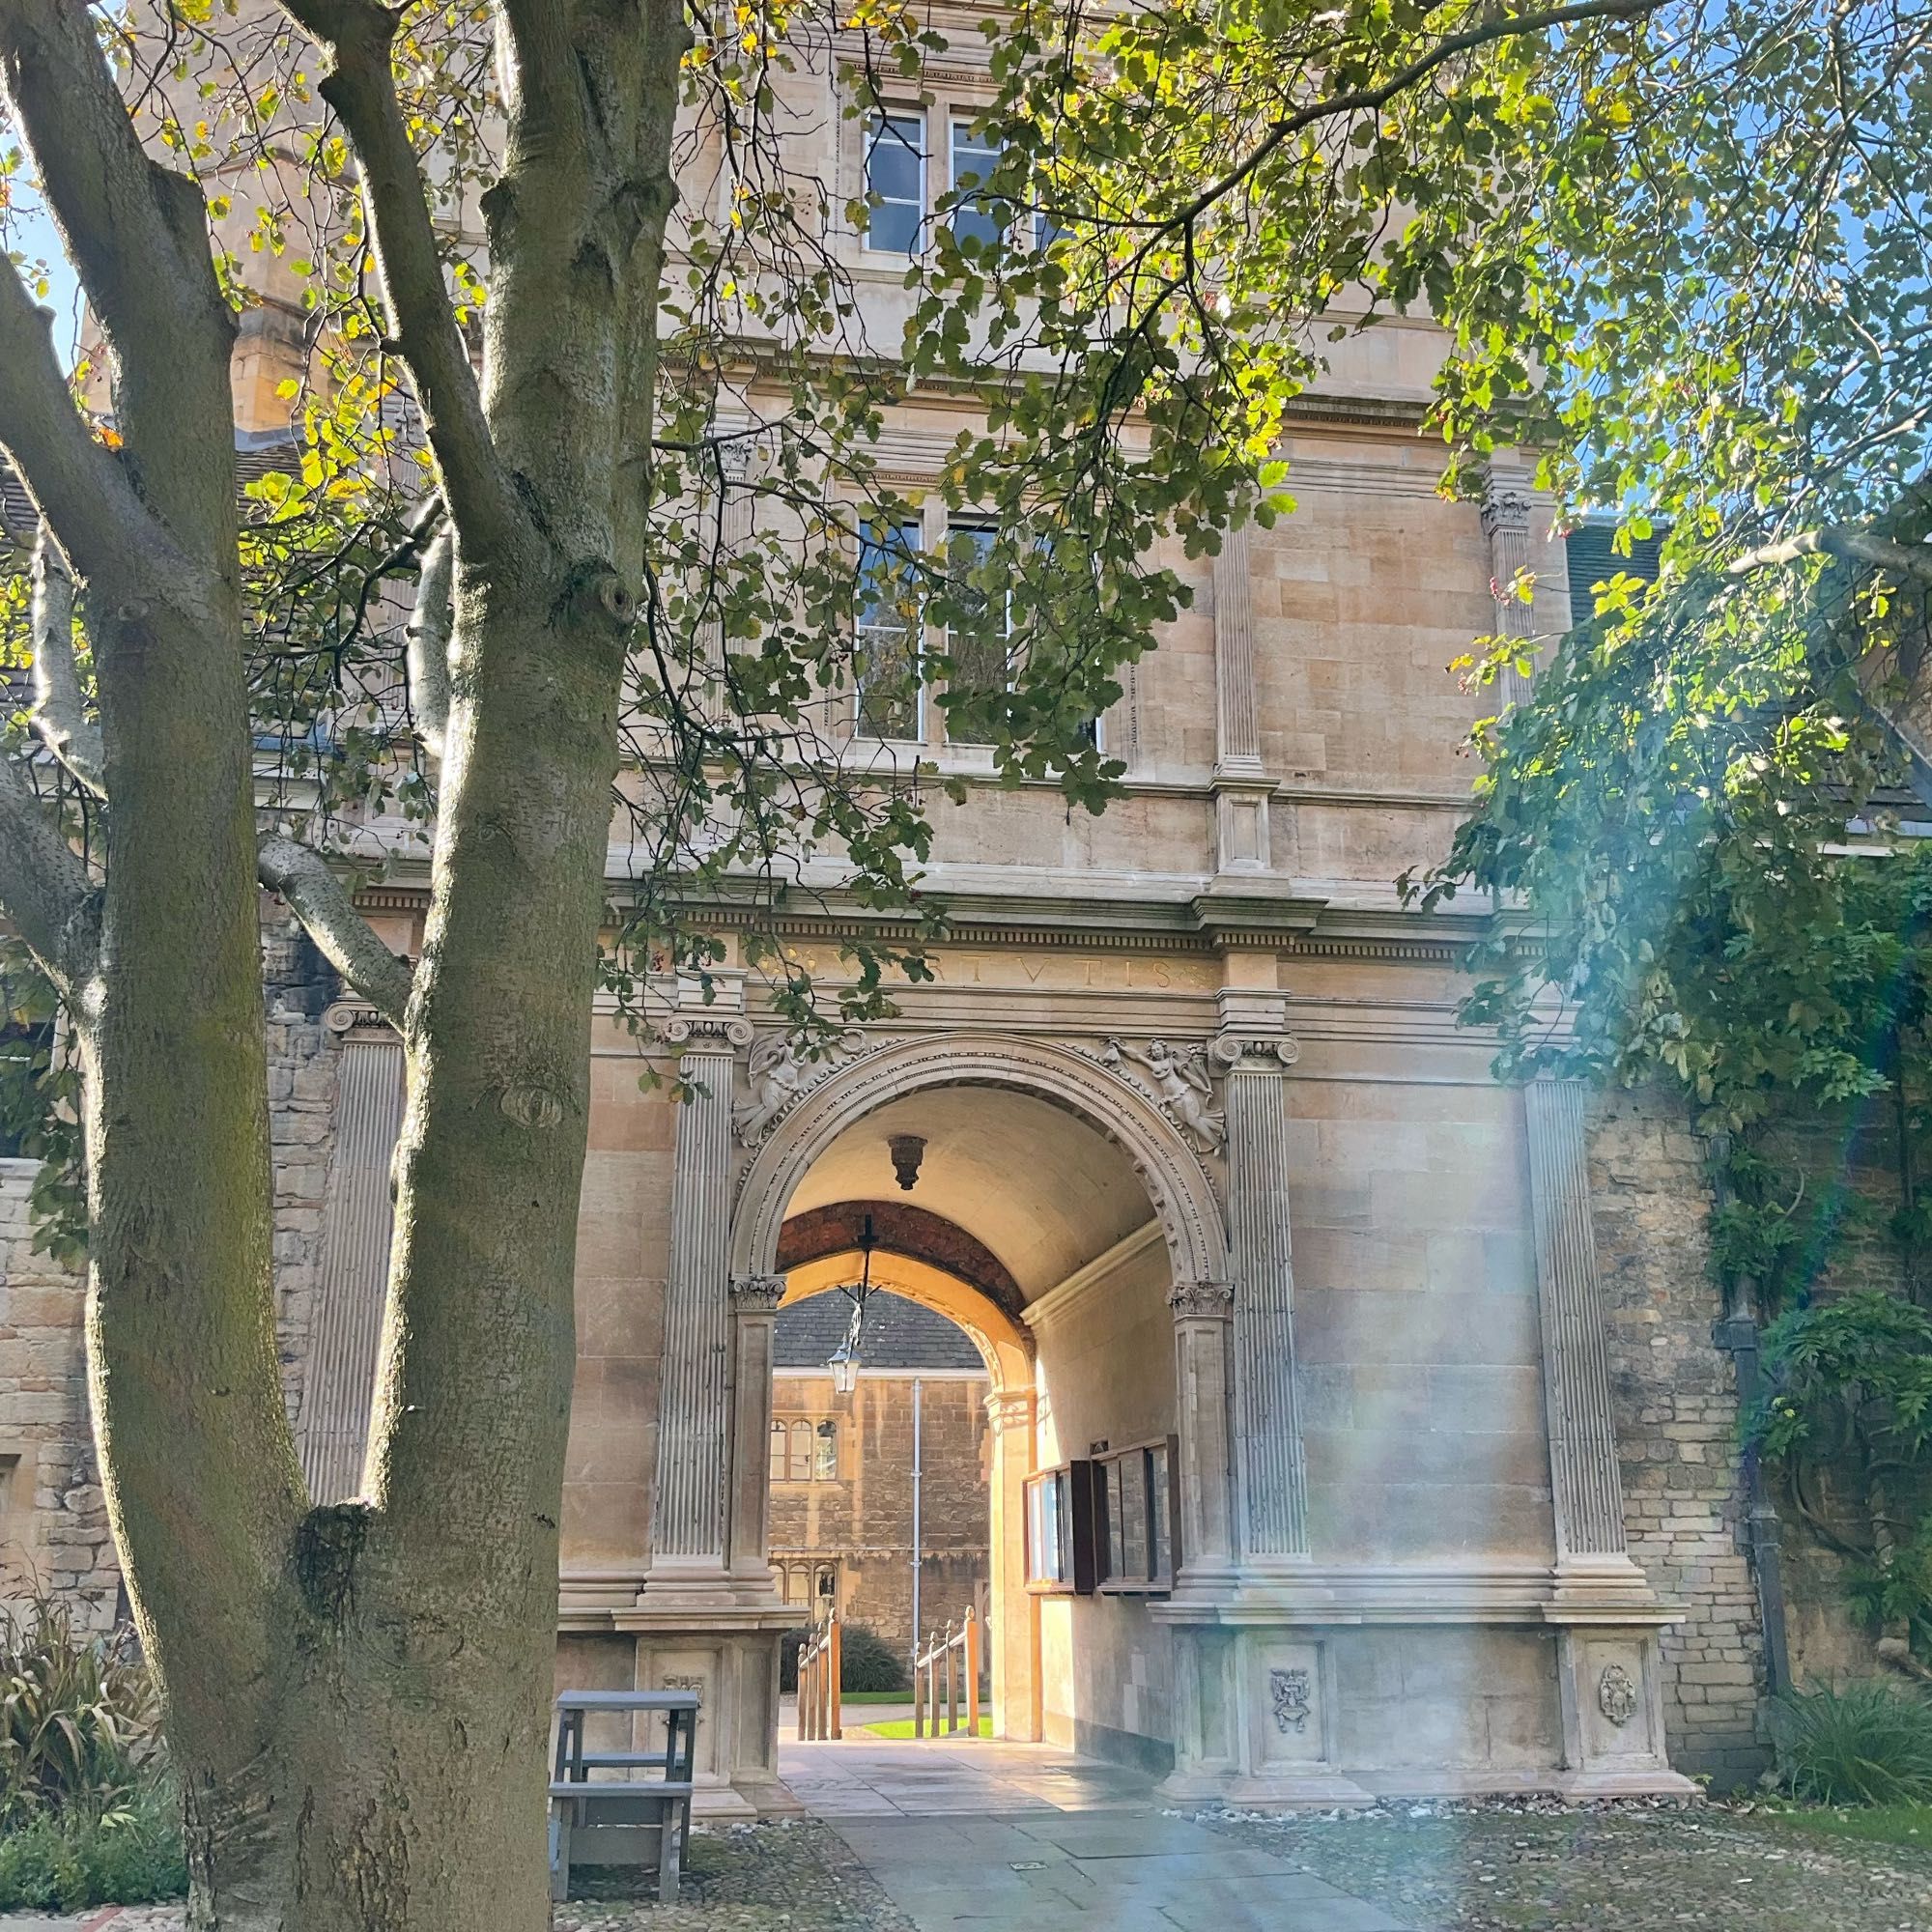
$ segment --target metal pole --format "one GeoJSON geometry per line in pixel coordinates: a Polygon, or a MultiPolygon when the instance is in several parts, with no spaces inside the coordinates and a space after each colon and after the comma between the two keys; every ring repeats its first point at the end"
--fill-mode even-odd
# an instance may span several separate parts
{"type": "Polygon", "coordinates": [[[922,1604],[922,1459],[923,1383],[916,1376],[912,1384],[911,1556],[911,1649],[915,1678],[918,1670],[922,1604]]]}

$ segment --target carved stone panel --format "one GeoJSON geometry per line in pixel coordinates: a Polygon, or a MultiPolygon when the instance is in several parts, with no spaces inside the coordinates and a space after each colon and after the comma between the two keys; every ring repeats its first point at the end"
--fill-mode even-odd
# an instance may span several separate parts
{"type": "Polygon", "coordinates": [[[1248,1680],[1248,1719],[1254,1773],[1262,1774],[1271,1769],[1319,1765],[1327,1762],[1329,1719],[1321,1644],[1314,1642],[1282,1641],[1258,1634],[1252,1640],[1252,1655],[1248,1680]]]}

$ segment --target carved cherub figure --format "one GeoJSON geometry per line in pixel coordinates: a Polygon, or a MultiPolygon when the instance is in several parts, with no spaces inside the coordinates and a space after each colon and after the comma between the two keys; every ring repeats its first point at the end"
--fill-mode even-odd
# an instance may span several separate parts
{"type": "Polygon", "coordinates": [[[753,1046],[747,1069],[751,1097],[734,1110],[734,1125],[740,1142],[749,1143],[758,1138],[806,1085],[806,1072],[790,1037],[782,1032],[764,1036],[753,1046]]]}
{"type": "Polygon", "coordinates": [[[1123,1046],[1117,1038],[1107,1039],[1102,1060],[1117,1066],[1122,1059],[1130,1059],[1147,1070],[1163,1105],[1200,1151],[1217,1151],[1226,1136],[1223,1111],[1211,1106],[1212,1087],[1204,1047],[1174,1047],[1160,1037],[1151,1039],[1145,1054],[1123,1046]]]}

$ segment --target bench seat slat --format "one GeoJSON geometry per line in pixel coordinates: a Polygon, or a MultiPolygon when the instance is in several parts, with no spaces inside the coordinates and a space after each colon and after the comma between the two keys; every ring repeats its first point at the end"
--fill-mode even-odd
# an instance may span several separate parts
{"type": "Polygon", "coordinates": [[[597,1782],[572,1780],[552,1782],[550,1796],[555,1800],[591,1801],[623,1799],[627,1801],[690,1798],[696,1789],[692,1781],[609,1781],[597,1782]]]}

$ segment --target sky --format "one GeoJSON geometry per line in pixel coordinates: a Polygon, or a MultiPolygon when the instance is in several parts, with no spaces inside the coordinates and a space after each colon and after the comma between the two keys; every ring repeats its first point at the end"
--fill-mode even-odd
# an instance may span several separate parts
{"type": "Polygon", "coordinates": [[[63,252],[53,223],[23,185],[16,185],[11,227],[11,244],[25,260],[44,262],[52,285],[45,303],[55,311],[54,343],[64,368],[72,366],[81,305],[77,279],[63,252]]]}

